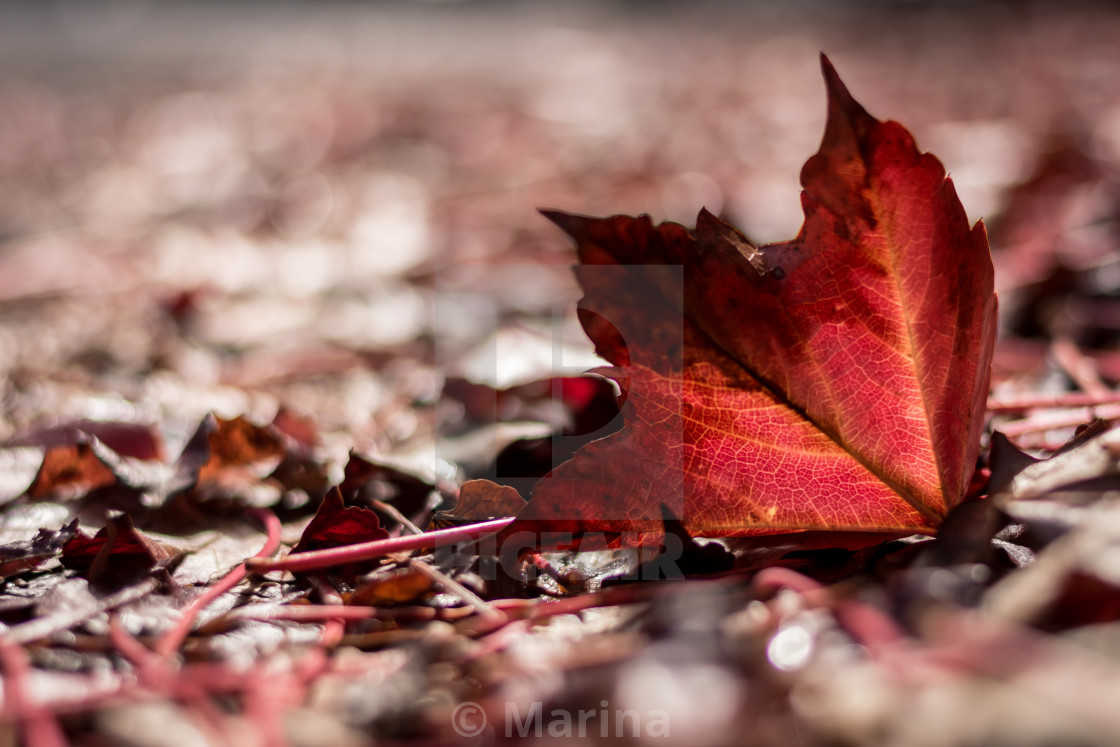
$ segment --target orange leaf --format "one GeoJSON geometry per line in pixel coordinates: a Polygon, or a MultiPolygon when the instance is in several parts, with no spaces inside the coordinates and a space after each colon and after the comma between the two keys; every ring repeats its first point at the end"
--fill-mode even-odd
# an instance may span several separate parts
{"type": "Polygon", "coordinates": [[[81,440],[71,444],[55,446],[47,450],[38,473],[27,494],[34,499],[52,498],[56,500],[81,496],[96,488],[113,484],[117,479],[110,468],[99,459],[88,440],[81,440]]]}
{"type": "Polygon", "coordinates": [[[645,544],[659,539],[663,504],[695,536],[741,536],[817,530],[929,534],[964,494],[976,463],[995,332],[996,306],[991,258],[983,225],[970,226],[950,180],[936,157],[918,151],[911,135],[900,124],[875,120],[851,97],[827,59],[821,58],[829,96],[828,120],[821,148],[802,168],[804,226],[793,241],[757,247],[730,225],[701,210],[695,234],[672,222],[654,226],[646,216],[598,219],[545,213],[576,240],[581,265],[575,270],[585,294],[580,303],[581,321],[600,354],[614,365],[597,371],[616,380],[623,389],[625,430],[588,445],[538,484],[531,502],[510,530],[626,534],[624,544],[645,544]]]}
{"type": "Polygon", "coordinates": [[[243,469],[263,475],[275,468],[284,455],[284,444],[279,432],[274,428],[255,425],[241,415],[229,420],[218,418],[214,419],[214,426],[207,434],[209,458],[199,471],[199,481],[217,480],[223,471],[243,469]]]}

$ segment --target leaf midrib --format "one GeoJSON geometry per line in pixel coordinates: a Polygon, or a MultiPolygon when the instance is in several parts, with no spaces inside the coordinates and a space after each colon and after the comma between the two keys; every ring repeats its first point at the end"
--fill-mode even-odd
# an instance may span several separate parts
{"type": "MultiPolygon", "coordinates": [[[[942,515],[920,500],[895,480],[883,474],[880,469],[853,448],[837,433],[821,424],[796,403],[779,387],[762,375],[732,351],[721,345],[707,329],[695,317],[691,309],[687,307],[685,314],[687,321],[695,326],[714,347],[726,355],[763,386],[780,402],[792,410],[835,443],[858,463],[886,485],[897,495],[934,526],[940,522],[942,515]]],[[[830,379],[824,375],[824,370],[811,347],[806,344],[800,324],[796,324],[784,303],[778,303],[781,312],[797,335],[810,360],[820,373],[821,379],[829,389],[830,398],[835,401],[830,379]]],[[[924,407],[924,391],[922,391],[923,405],[928,424],[928,413],[924,407]]],[[[876,214],[876,226],[880,222],[876,214]]],[[[939,468],[939,484],[941,479],[939,468]]]]}

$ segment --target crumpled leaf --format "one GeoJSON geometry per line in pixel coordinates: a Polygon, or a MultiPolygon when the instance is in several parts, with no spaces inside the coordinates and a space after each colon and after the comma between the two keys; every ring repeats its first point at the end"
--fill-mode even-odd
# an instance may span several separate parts
{"type": "Polygon", "coordinates": [[[1073,529],[1107,531],[1094,516],[1120,486],[1120,430],[1114,429],[1100,433],[1098,424],[1084,430],[1087,440],[1076,436],[1068,447],[1045,460],[1035,460],[1020,453],[999,433],[992,435],[993,455],[1002,454],[1006,475],[991,500],[1003,513],[1026,526],[1026,538],[1036,543],[1048,543],[1073,529]]]}
{"type": "Polygon", "coordinates": [[[30,540],[19,541],[0,546],[0,580],[28,570],[35,569],[45,561],[61,553],[65,544],[77,533],[78,520],[76,519],[56,531],[43,528],[30,540]]]}
{"type": "Polygon", "coordinates": [[[804,226],[793,241],[757,247],[734,228],[702,209],[695,234],[672,222],[654,226],[647,216],[596,219],[551,212],[545,214],[576,239],[580,263],[575,272],[585,294],[580,304],[582,326],[611,366],[596,370],[623,387],[625,430],[589,445],[539,483],[528,506],[511,530],[621,534],[623,544],[648,544],[660,537],[661,505],[666,504],[692,535],[738,536],[818,530],[929,534],[964,494],[975,466],[990,372],[996,313],[992,263],[983,225],[970,226],[950,180],[936,157],[919,152],[911,135],[900,124],[875,120],[852,98],[827,60],[821,58],[829,96],[828,121],[821,148],[802,168],[804,226]]]}
{"type": "Polygon", "coordinates": [[[165,567],[182,555],[181,551],[151,539],[136,529],[130,516],[125,513],[118,513],[109,518],[105,526],[91,538],[80,531],[63,545],[60,561],[64,567],[79,570],[92,584],[97,584],[120,580],[130,580],[136,575],[161,565],[165,567]]]}
{"type": "Polygon", "coordinates": [[[272,506],[280,499],[280,485],[263,480],[281,464],[287,452],[285,435],[272,425],[257,425],[242,415],[226,420],[209,414],[203,420],[184,448],[176,464],[176,475],[171,493],[186,491],[178,496],[179,508],[186,513],[197,510],[197,504],[231,500],[238,505],[272,506]]]}
{"type": "Polygon", "coordinates": [[[1112,429],[1094,436],[1046,460],[1036,461],[1021,468],[990,501],[1023,528],[1021,539],[1038,548],[1037,559],[1019,573],[1009,575],[993,586],[986,599],[986,609],[1000,616],[1047,629],[1055,629],[1120,620],[1120,502],[1115,495],[1120,483],[1120,430],[1112,429]]]}
{"type": "Polygon", "coordinates": [[[1005,490],[995,497],[1002,509],[1013,510],[1015,504],[1033,499],[1052,498],[1060,494],[1070,504],[1085,504],[1099,499],[1103,489],[1115,489],[1120,486],[1120,430],[1112,429],[1096,436],[1072,449],[1067,450],[1043,461],[1036,461],[1024,466],[1009,480],[1005,490]]]}
{"type": "Polygon", "coordinates": [[[432,528],[439,529],[517,515],[524,509],[526,503],[517,490],[509,486],[499,485],[487,480],[478,479],[465,482],[462,486],[455,506],[447,510],[437,512],[432,519],[432,528]]]}
{"type": "Polygon", "coordinates": [[[224,472],[235,470],[245,470],[260,478],[276,467],[285,452],[284,439],[273,426],[257,426],[241,415],[232,419],[216,418],[216,427],[207,433],[207,443],[209,447],[209,457],[199,470],[199,482],[220,481],[224,472]]]}
{"type": "MultiPolygon", "coordinates": [[[[360,506],[345,506],[341,490],[336,486],[325,496],[315,516],[305,529],[297,545],[291,549],[291,554],[348,545],[387,538],[390,534],[381,527],[376,511],[360,506]]],[[[342,571],[343,575],[352,575],[377,565],[378,561],[370,561],[347,565],[342,571]]]]}
{"type": "Polygon", "coordinates": [[[360,495],[366,498],[387,502],[409,517],[417,517],[425,513],[437,487],[417,476],[384,464],[373,462],[352,450],[344,470],[344,478],[339,488],[346,500],[353,500],[360,495]]]}

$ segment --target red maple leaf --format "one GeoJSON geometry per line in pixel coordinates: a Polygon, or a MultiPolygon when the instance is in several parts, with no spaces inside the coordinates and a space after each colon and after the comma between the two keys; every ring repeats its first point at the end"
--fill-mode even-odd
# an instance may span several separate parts
{"type": "MultiPolygon", "coordinates": [[[[291,555],[318,550],[388,538],[388,534],[381,526],[376,512],[362,506],[346,506],[341,490],[335,486],[325,496],[316,514],[304,530],[299,541],[291,550],[291,555]]],[[[356,563],[346,567],[348,576],[371,568],[376,563],[356,563]]]]}
{"type": "Polygon", "coordinates": [[[802,170],[804,225],[795,240],[757,247],[734,228],[702,209],[694,233],[672,222],[654,226],[647,216],[598,219],[548,212],[578,243],[581,320],[598,353],[614,366],[596,370],[621,384],[625,429],[586,446],[540,482],[510,532],[603,533],[626,544],[653,543],[659,536],[665,508],[694,536],[742,536],[820,530],[929,534],[964,495],[976,463],[996,327],[992,261],[983,224],[970,226],[950,180],[936,157],[918,151],[912,136],[899,123],[875,120],[851,96],[828,61],[821,56],[829,103],[823,144],[802,170]]]}

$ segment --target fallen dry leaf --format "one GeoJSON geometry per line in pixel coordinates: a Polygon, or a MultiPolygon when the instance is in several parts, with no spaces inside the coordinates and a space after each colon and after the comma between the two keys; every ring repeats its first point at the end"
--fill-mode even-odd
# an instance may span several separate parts
{"type": "Polygon", "coordinates": [[[975,466],[994,343],[996,304],[991,257],[982,223],[972,227],[938,159],[919,152],[911,135],[898,123],[873,119],[849,94],[827,59],[821,58],[830,101],[823,144],[802,170],[804,226],[793,241],[757,247],[734,228],[702,209],[695,234],[672,222],[655,227],[647,217],[594,219],[553,212],[545,213],[577,240],[582,321],[599,354],[614,365],[596,371],[617,380],[624,392],[625,431],[590,444],[540,482],[530,503],[511,530],[626,533],[625,544],[646,544],[658,538],[663,504],[695,535],[736,536],[821,530],[930,533],[964,494],[975,466]]]}
{"type": "Polygon", "coordinates": [[[32,499],[63,498],[81,496],[96,488],[112,484],[117,480],[116,475],[97,457],[88,439],[67,445],[56,446],[47,450],[38,474],[27,492],[32,499]]]}
{"type": "Polygon", "coordinates": [[[434,586],[431,578],[414,568],[396,568],[384,573],[376,574],[371,578],[366,579],[347,599],[348,604],[382,606],[409,603],[428,593],[434,586]]]}
{"type": "Polygon", "coordinates": [[[224,470],[243,468],[265,474],[278,464],[284,453],[284,440],[275,428],[258,426],[241,416],[231,419],[216,418],[216,427],[207,434],[207,442],[209,446],[209,458],[201,468],[198,476],[200,482],[217,480],[224,470]]]}
{"type": "MultiPolygon", "coordinates": [[[[327,493],[314,517],[304,531],[297,545],[291,549],[292,554],[343,546],[387,538],[389,534],[381,527],[377,514],[373,510],[359,506],[345,506],[342,494],[339,488],[335,487],[327,493]]],[[[349,566],[349,571],[356,572],[359,566],[349,566]]],[[[365,568],[371,564],[363,563],[360,567],[365,568]]]]}
{"type": "Polygon", "coordinates": [[[38,567],[45,561],[58,555],[69,540],[74,537],[77,531],[77,519],[55,531],[43,528],[30,540],[19,541],[0,546],[0,580],[38,567]]]}
{"type": "Polygon", "coordinates": [[[439,529],[493,519],[520,515],[526,504],[515,488],[496,484],[488,480],[477,479],[465,482],[462,486],[455,506],[447,510],[437,512],[433,518],[432,527],[439,529]]]}
{"type": "Polygon", "coordinates": [[[148,537],[134,527],[131,517],[123,512],[110,517],[105,526],[91,538],[80,531],[63,544],[60,560],[64,567],[78,571],[95,584],[111,581],[133,581],[135,575],[149,570],[161,564],[167,565],[182,553],[148,537]]]}

